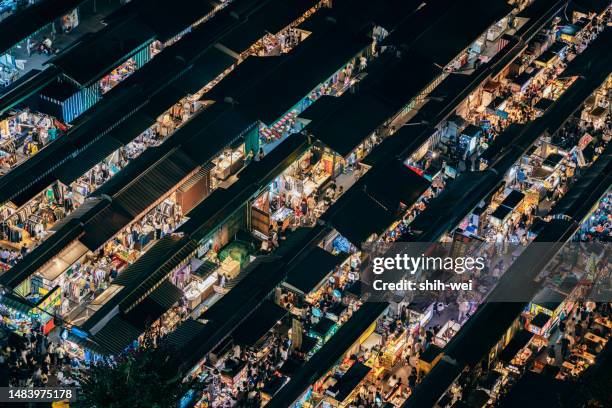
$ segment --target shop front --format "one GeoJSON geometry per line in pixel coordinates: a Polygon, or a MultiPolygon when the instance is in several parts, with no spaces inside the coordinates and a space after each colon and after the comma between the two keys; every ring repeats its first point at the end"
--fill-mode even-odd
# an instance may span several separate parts
{"type": "Polygon", "coordinates": [[[324,148],[315,146],[303,155],[271,183],[251,204],[251,222],[253,233],[258,237],[265,240],[272,236],[272,232],[282,233],[289,228],[294,228],[300,225],[311,225],[331,202],[331,197],[324,196],[323,191],[334,174],[334,166],[337,162],[334,154],[324,148]]]}
{"type": "Polygon", "coordinates": [[[30,250],[46,239],[52,234],[51,228],[57,221],[61,220],[74,209],[74,203],[63,184],[55,182],[19,208],[9,205],[5,205],[5,217],[0,222],[0,248],[5,248],[13,251],[14,258],[25,249],[30,250]]]}
{"type": "Polygon", "coordinates": [[[303,112],[311,105],[324,95],[336,96],[340,96],[355,83],[360,79],[359,74],[367,65],[370,50],[368,49],[353,58],[326,81],[320,84],[281,117],[270,125],[261,123],[259,127],[259,132],[261,143],[264,144],[270,143],[276,140],[281,140],[293,133],[301,131],[304,127],[306,123],[298,116],[303,112]]]}
{"type": "Polygon", "coordinates": [[[28,109],[18,111],[14,111],[3,117],[0,117],[0,177],[23,162],[60,136],[66,129],[65,125],[59,122],[50,115],[32,111],[28,109]]]}

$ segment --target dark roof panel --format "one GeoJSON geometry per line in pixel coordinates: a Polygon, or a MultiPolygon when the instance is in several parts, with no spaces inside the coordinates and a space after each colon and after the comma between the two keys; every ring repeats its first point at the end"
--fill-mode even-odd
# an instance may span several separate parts
{"type": "Polygon", "coordinates": [[[101,330],[91,337],[92,341],[100,346],[111,354],[116,354],[120,353],[142,334],[143,332],[126,321],[119,315],[118,315],[111,318],[109,321],[101,330]]]}
{"type": "Polygon", "coordinates": [[[253,313],[237,327],[232,336],[235,343],[248,347],[252,347],[288,313],[288,311],[269,300],[265,300],[253,313]]]}
{"type": "Polygon", "coordinates": [[[316,247],[307,254],[305,258],[296,263],[288,272],[285,284],[305,295],[309,293],[317,287],[325,278],[333,272],[334,268],[342,262],[349,254],[339,255],[334,255],[318,247],[316,247]]]}
{"type": "Polygon", "coordinates": [[[362,141],[395,113],[394,109],[372,94],[354,94],[348,93],[340,97],[324,96],[299,116],[313,121],[306,128],[313,136],[344,157],[354,150],[362,141]]]}
{"type": "Polygon", "coordinates": [[[88,86],[101,78],[123,62],[138,50],[155,39],[155,35],[151,29],[135,17],[119,24],[109,26],[98,32],[87,36],[48,62],[58,67],[69,77],[82,86],[88,86]]]}
{"type": "Polygon", "coordinates": [[[137,216],[177,185],[196,169],[197,165],[179,150],[176,150],[160,160],[130,183],[113,197],[114,203],[120,206],[133,217],[137,216]]]}
{"type": "Polygon", "coordinates": [[[276,34],[298,18],[308,10],[316,5],[321,0],[292,0],[290,3],[285,0],[273,0],[260,9],[253,15],[248,18],[246,26],[246,30],[237,30],[223,37],[220,42],[226,47],[237,53],[241,53],[248,49],[251,45],[268,33],[276,34]]]}

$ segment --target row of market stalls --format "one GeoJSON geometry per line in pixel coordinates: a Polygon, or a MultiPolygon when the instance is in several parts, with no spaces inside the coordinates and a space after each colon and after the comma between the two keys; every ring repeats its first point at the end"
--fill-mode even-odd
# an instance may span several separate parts
{"type": "MultiPolygon", "coordinates": [[[[185,211],[187,220],[179,214],[175,227],[178,234],[167,234],[119,275],[82,316],[87,319],[81,328],[74,326],[65,336],[75,342],[75,352],[79,352],[79,344],[89,350],[120,352],[146,330],[148,323],[163,317],[157,326],[162,334],[169,330],[168,340],[189,355],[177,357],[177,363],[207,375],[213,367],[221,369],[224,380],[233,384],[244,378],[245,371],[240,358],[226,359],[229,344],[221,344],[229,335],[238,346],[254,347],[287,315],[277,304],[287,308],[292,315],[304,306],[292,299],[297,295],[316,299],[321,288],[336,288],[335,280],[342,282],[339,299],[344,299],[345,284],[356,278],[349,274],[333,274],[334,282],[328,285],[331,268],[342,263],[343,256],[334,255],[325,249],[316,247],[302,257],[321,264],[316,276],[307,282],[301,279],[303,271],[293,270],[296,259],[278,252],[291,266],[286,273],[284,261],[278,262],[275,258],[253,262],[249,251],[236,244],[224,260],[221,251],[242,230],[254,227],[254,202],[259,210],[271,208],[275,197],[292,192],[297,174],[313,173],[302,179],[302,189],[310,182],[318,189],[317,183],[336,171],[335,161],[341,164],[344,159],[323,145],[312,146],[300,135],[292,135],[258,163],[253,162],[237,175],[230,169],[226,178],[217,177],[221,182],[233,178],[190,211],[185,211]],[[189,306],[198,318],[185,318],[184,307],[174,308],[175,303],[181,304],[180,291],[183,287],[189,306]],[[285,273],[289,276],[281,288],[278,301],[265,300],[282,281],[285,273]],[[201,314],[197,308],[215,293],[222,296],[201,314]],[[226,287],[217,280],[218,276],[228,276],[232,287],[226,287]],[[210,259],[203,255],[217,254],[210,259]],[[276,180],[280,172],[284,179],[276,180]]],[[[210,134],[223,135],[229,122],[234,124],[238,134],[260,116],[242,114],[239,106],[231,109],[218,101],[195,118],[188,132],[186,126],[181,137],[169,139],[160,149],[154,149],[101,190],[112,197],[111,203],[92,202],[97,219],[137,219],[143,212],[143,205],[155,211],[173,207],[165,200],[156,204],[136,202],[136,195],[164,196],[172,187],[155,185],[178,168],[187,173],[180,181],[189,179],[180,186],[196,186],[203,173],[190,174],[189,170],[204,157],[211,160],[219,151],[215,146],[204,149],[196,143],[196,137],[210,134]],[[121,197],[125,181],[146,169],[142,176],[137,177],[132,192],[121,197]],[[161,156],[168,165],[147,167],[161,156]],[[197,155],[198,159],[186,160],[183,155],[197,155]],[[151,184],[160,192],[149,193],[151,184]],[[111,207],[110,217],[103,211],[111,207]]],[[[310,307],[313,336],[317,338],[311,350],[297,350],[306,355],[307,363],[293,374],[271,379],[260,388],[274,401],[275,394],[281,398],[299,398],[304,380],[311,381],[312,368],[326,372],[339,358],[329,355],[348,348],[336,343],[351,341],[365,331],[354,327],[356,323],[370,325],[378,319],[386,305],[366,317],[362,314],[347,318],[339,308],[337,300],[327,301],[325,317],[310,307]],[[282,386],[289,379],[287,386],[287,395],[282,386]]],[[[401,202],[413,200],[409,191],[389,191],[374,181],[390,173],[406,174],[406,181],[413,182],[416,174],[397,161],[386,167],[375,166],[362,180],[368,197],[352,187],[341,201],[355,203],[358,196],[392,214],[401,202]]],[[[369,366],[343,358],[339,372],[345,374],[323,392],[339,404],[350,398],[354,390],[371,371],[369,366]]],[[[300,51],[294,60],[304,64],[300,58],[312,58],[307,46],[317,34],[316,29],[295,51],[300,51]]],[[[234,93],[234,84],[216,98],[234,97],[239,101],[251,101],[248,93],[234,93]]],[[[226,159],[233,165],[235,153],[248,155],[246,148],[231,144],[226,159]]],[[[98,220],[92,224],[93,232],[85,231],[84,240],[89,241],[103,229],[98,220]]],[[[266,104],[266,115],[282,114],[288,108],[266,104]]],[[[273,71],[283,74],[293,59],[283,60],[273,71]]],[[[255,84],[253,88],[259,90],[278,83],[266,78],[263,84],[255,84]]],[[[349,247],[334,237],[332,248],[349,247]]],[[[309,239],[296,240],[293,247],[302,248],[309,239]]],[[[358,308],[356,313],[377,308],[366,304],[358,308]]],[[[258,224],[261,229],[275,225],[269,221],[258,224]]],[[[276,251],[291,251],[292,245],[283,245],[276,251]]],[[[431,366],[438,357],[433,354],[426,357],[431,366]]],[[[324,298],[338,298],[334,290],[324,298]]],[[[330,224],[342,223],[333,215],[330,224]]],[[[297,324],[291,334],[303,331],[297,324]]],[[[78,233],[81,227],[68,220],[78,233]]],[[[318,236],[322,226],[312,230],[318,236]]],[[[312,340],[306,340],[304,346],[313,345],[312,340]]],[[[63,227],[63,235],[73,230],[63,227]]],[[[282,225],[287,218],[277,217],[282,225]]],[[[258,230],[263,236],[271,232],[258,230]]],[[[196,197],[208,195],[200,191],[196,197]]],[[[306,78],[304,87],[311,87],[306,78]]],[[[258,131],[257,144],[262,140],[258,131]]],[[[196,205],[199,199],[189,199],[196,205]]]]}
{"type": "MultiPolygon", "coordinates": [[[[339,368],[341,380],[338,380],[338,375],[335,375],[336,379],[329,384],[333,384],[325,394],[324,398],[327,403],[336,404],[343,404],[348,400],[353,391],[370,372],[370,368],[360,363],[353,363],[350,361],[343,361],[342,368],[339,368]]],[[[440,359],[439,351],[434,354],[432,348],[432,357],[426,354],[422,358],[426,367],[425,372],[440,359]]],[[[308,389],[303,398],[296,402],[300,405],[307,401],[313,396],[313,389],[308,389]]],[[[454,368],[448,373],[459,373],[454,368]]],[[[273,398],[272,403],[281,400],[277,398],[273,398]]],[[[281,405],[286,403],[290,400],[287,400],[280,403],[281,405]]],[[[278,396],[284,395],[284,389],[278,396]]],[[[321,392],[318,388],[314,393],[321,392]]]]}
{"type": "MultiPolygon", "coordinates": [[[[465,400],[475,398],[476,394],[483,393],[478,398],[481,407],[497,399],[514,377],[519,378],[525,371],[526,363],[532,356],[541,355],[548,342],[544,330],[549,330],[548,322],[558,317],[562,310],[573,309],[577,293],[571,289],[577,287],[575,281],[567,286],[571,291],[564,294],[547,288],[540,292],[541,284],[536,284],[534,279],[558,253],[562,245],[550,246],[549,242],[568,242],[581,224],[573,220],[557,219],[549,222],[535,239],[509,268],[488,297],[494,302],[485,302],[443,350],[443,357],[424,378],[403,407],[428,405],[451,406],[459,399],[465,400]],[[521,316],[524,312],[529,320],[521,316]],[[504,298],[513,302],[503,302],[504,298]]],[[[580,197],[583,213],[575,215],[582,217],[588,215],[593,201],[580,197]]],[[[592,187],[600,189],[599,183],[595,183],[592,187]]]]}
{"type": "MultiPolygon", "coordinates": [[[[182,222],[176,211],[174,199],[168,200],[168,194],[173,195],[173,191],[163,191],[173,185],[178,185],[183,180],[193,176],[202,182],[187,182],[191,187],[198,186],[202,184],[206,185],[207,176],[203,177],[189,159],[172,148],[180,142],[185,144],[193,157],[202,157],[213,154],[214,146],[195,146],[195,136],[201,132],[203,124],[209,123],[209,127],[205,127],[207,134],[213,131],[220,132],[227,131],[226,119],[232,116],[229,122],[238,127],[242,121],[236,121],[238,114],[220,104],[205,112],[187,127],[179,132],[174,139],[145,155],[112,182],[104,187],[101,192],[113,198],[112,204],[105,202],[97,202],[88,209],[88,205],[58,226],[58,240],[49,241],[48,245],[40,247],[27,259],[34,260],[39,254],[48,253],[49,247],[59,245],[58,241],[71,227],[76,219],[86,220],[85,235],[81,235],[77,247],[71,246],[65,250],[71,252],[71,259],[64,259],[58,270],[58,277],[66,275],[60,269],[64,270],[71,265],[86,252],[97,253],[98,249],[104,247],[103,253],[112,254],[105,266],[108,273],[108,268],[122,269],[133,260],[130,255],[131,251],[127,251],[120,249],[128,246],[125,241],[129,236],[136,237],[133,233],[127,234],[121,231],[124,227],[145,214],[145,218],[151,215],[155,217],[158,213],[170,213],[175,220],[175,227],[182,222]],[[102,229],[100,225],[107,216],[116,221],[113,226],[104,221],[104,233],[98,234],[102,229]],[[149,180],[158,180],[153,191],[150,187],[144,191],[140,188],[150,184],[149,180]],[[136,204],[130,197],[129,190],[141,195],[136,204]],[[154,168],[146,168],[158,157],[165,157],[163,161],[157,162],[154,168]],[[130,189],[126,190],[122,188],[128,180],[132,182],[130,189]],[[142,199],[145,191],[152,201],[142,199]],[[168,176],[160,183],[160,173],[168,176]],[[133,175],[140,173],[135,182],[133,175]],[[187,171],[188,166],[193,166],[192,171],[187,171]],[[83,242],[87,242],[87,247],[83,247],[83,242]],[[199,150],[206,148],[208,153],[199,150]],[[123,205],[129,205],[129,209],[123,205]],[[114,240],[108,240],[114,236],[114,240]]],[[[10,280],[14,282],[37,266],[25,260],[19,268],[11,271],[10,280]]],[[[145,230],[143,225],[142,231],[138,228],[137,239],[131,239],[141,251],[147,246],[147,242],[142,240],[141,236],[149,236],[156,233],[150,229],[145,230]]],[[[200,197],[192,202],[192,206],[208,194],[205,187],[200,197]]],[[[88,313],[80,307],[81,311],[69,312],[76,318],[83,312],[88,313]]],[[[220,141],[220,148],[228,143],[220,141]]],[[[188,212],[190,208],[184,208],[183,212],[188,212]]],[[[184,190],[182,195],[190,195],[184,190]]],[[[130,229],[134,232],[134,224],[130,229]]],[[[304,57],[311,57],[308,53],[304,57]]],[[[41,259],[37,259],[40,266],[41,259]]],[[[181,207],[186,207],[183,202],[181,207]]]]}
{"type": "MultiPolygon", "coordinates": [[[[337,339],[341,341],[354,342],[357,336],[352,336],[348,339],[344,340],[339,339],[345,338],[344,326],[341,326],[340,331],[330,338],[329,345],[324,345],[322,349],[315,353],[312,361],[309,361],[292,376],[287,385],[281,388],[277,395],[272,397],[270,404],[280,404],[277,406],[285,406],[294,402],[300,405],[311,398],[313,392],[313,388],[305,389],[312,375],[312,370],[315,369],[321,374],[331,368],[333,373],[337,370],[332,367],[337,358],[332,356],[332,363],[321,365],[321,358],[326,359],[330,357],[329,353],[332,349],[332,343],[337,339]],[[299,398],[301,392],[304,392],[303,398],[299,398]]],[[[370,377],[370,372],[371,368],[358,362],[354,362],[353,357],[348,358],[341,359],[338,368],[339,372],[334,375],[335,379],[332,386],[327,392],[323,391],[326,396],[325,401],[332,404],[344,404],[355,396],[354,391],[366,376],[370,377]]],[[[321,271],[330,269],[331,265],[327,264],[325,259],[330,259],[332,264],[338,262],[321,251],[312,254],[312,258],[308,257],[304,258],[310,260],[308,264],[319,265],[326,265],[321,267],[321,271]]],[[[304,293],[304,288],[313,286],[311,285],[306,286],[303,279],[296,280],[289,277],[284,285],[286,289],[289,293],[304,293]]],[[[385,196],[382,192],[372,189],[371,193],[381,200],[388,204],[391,209],[394,205],[399,206],[399,200],[390,199],[385,201],[385,196]]],[[[369,180],[368,176],[372,174],[372,180],[375,175],[380,175],[384,169],[375,168],[366,174],[367,175],[356,183],[360,184],[362,180],[369,180]]],[[[353,185],[347,194],[340,198],[339,203],[346,199],[342,197],[350,197],[352,192],[360,190],[357,185],[353,185]]],[[[370,330],[366,333],[358,340],[357,344],[363,343],[363,340],[370,336],[375,327],[370,325],[370,330]]],[[[406,168],[398,162],[396,167],[391,170],[398,170],[401,175],[402,169],[410,174],[415,174],[406,168]]],[[[424,364],[431,364],[436,359],[436,355],[431,355],[434,357],[424,356],[424,364]]],[[[338,348],[334,342],[333,346],[334,352],[342,354],[343,347],[338,348]]],[[[426,308],[423,312],[426,315],[431,312],[430,308],[426,308]]],[[[354,318],[349,318],[348,322],[344,324],[348,327],[354,318]]],[[[320,385],[317,385],[317,389],[314,393],[321,393],[320,385]]],[[[321,328],[320,333],[324,333],[330,329],[321,328]]],[[[364,304],[359,310],[366,307],[369,304],[364,304]]],[[[325,219],[327,213],[324,213],[322,218],[325,219]]],[[[312,122],[317,126],[318,124],[316,120],[312,122]]],[[[356,348],[349,348],[354,352],[356,348]]],[[[320,376],[315,374],[314,378],[320,376]]],[[[295,305],[289,308],[294,309],[295,305]]],[[[317,109],[316,104],[313,109],[317,109]]],[[[313,276],[312,281],[316,280],[313,276]]],[[[367,135],[368,131],[363,133],[367,135]]],[[[379,315],[373,320],[376,320],[379,315]]]]}
{"type": "MultiPolygon", "coordinates": [[[[458,370],[450,364],[446,363],[442,361],[441,365],[450,365],[449,369],[445,371],[449,374],[448,378],[452,380],[455,376],[459,374],[460,370],[458,370]]],[[[516,311],[510,311],[509,316],[512,320],[516,320],[517,313],[513,313],[516,311]]],[[[334,391],[330,394],[333,395],[337,393],[334,391]]],[[[353,375],[349,375],[348,377],[353,377],[353,375]]],[[[542,239],[546,240],[543,236],[542,239]]],[[[359,381],[360,380],[355,381],[358,383],[359,381]]],[[[356,371],[358,370],[353,370],[356,371]]]]}
{"type": "MultiPolygon", "coordinates": [[[[213,80],[231,68],[237,60],[212,47],[210,50],[196,54],[197,58],[180,80],[171,83],[163,93],[156,89],[151,89],[155,94],[144,108],[140,102],[141,94],[135,92],[133,98],[127,99],[125,109],[140,108],[137,115],[115,128],[103,138],[90,145],[75,158],[61,165],[40,183],[32,185],[30,189],[4,207],[8,218],[15,217],[33,207],[38,207],[35,198],[26,202],[30,194],[36,193],[47,180],[58,179],[47,188],[60,192],[57,201],[61,204],[65,195],[73,196],[70,210],[78,207],[86,197],[94,192],[103,184],[149,147],[157,145],[173,133],[174,130],[207,104],[198,100],[199,96],[213,80]],[[172,101],[181,94],[194,95],[172,106],[172,101]],[[216,71],[211,69],[211,60],[216,62],[216,71]]],[[[225,160],[219,159],[219,168],[217,172],[219,179],[224,180],[240,168],[247,153],[238,151],[225,160]]],[[[166,53],[158,61],[136,76],[139,81],[159,77],[166,53]]],[[[194,44],[201,42],[197,36],[189,36],[185,39],[194,44]]],[[[26,238],[16,241],[17,246],[25,243],[30,247],[26,238]]],[[[271,9],[266,7],[257,13],[270,13],[271,9]]],[[[43,229],[48,231],[53,223],[49,221],[43,229]]],[[[15,229],[15,222],[10,222],[10,227],[15,229]]],[[[165,52],[172,54],[173,46],[165,52]]],[[[257,149],[257,144],[252,148],[257,149]]]]}
{"type": "Polygon", "coordinates": [[[171,26],[166,19],[159,30],[160,21],[149,14],[137,14],[130,8],[122,9],[109,18],[109,24],[100,31],[86,35],[60,54],[53,57],[47,63],[49,67],[3,96],[2,137],[2,168],[5,173],[18,166],[67,131],[66,124],[71,123],[79,116],[99,101],[101,97],[145,64],[171,41],[177,41],[176,36],[193,26],[200,15],[210,18],[219,7],[209,3],[206,10],[185,10],[188,5],[177,5],[179,9],[191,16],[192,21],[176,21],[171,26]],[[20,103],[10,111],[11,101],[20,103]]]}
{"type": "MultiPolygon", "coordinates": [[[[493,167],[500,175],[504,175],[510,187],[515,179],[519,179],[524,184],[533,184],[551,189],[556,188],[561,178],[559,173],[564,167],[561,162],[566,156],[561,150],[545,141],[530,149],[544,129],[554,135],[577,108],[576,99],[586,100],[604,81],[606,75],[603,70],[598,73],[593,73],[593,81],[587,85],[572,83],[564,93],[562,101],[552,106],[542,116],[527,127],[511,126],[505,131],[506,135],[493,143],[492,148],[498,143],[512,143],[496,151],[502,152],[495,159],[493,167]],[[524,164],[517,161],[523,155],[531,158],[526,160],[524,164]],[[527,180],[528,173],[531,181],[527,180]],[[528,170],[527,165],[532,166],[528,170]],[[516,175],[522,172],[522,176],[516,175]]],[[[439,197],[430,203],[429,209],[412,223],[415,233],[422,239],[428,239],[428,235],[422,231],[428,230],[434,235],[447,232],[479,206],[480,200],[488,194],[485,190],[489,187],[489,193],[497,191],[497,183],[504,178],[494,177],[485,171],[480,173],[467,174],[454,181],[439,197]],[[472,200],[463,200],[465,208],[452,207],[452,212],[445,204],[450,197],[472,197],[472,200]],[[484,189],[481,194],[472,194],[478,189],[484,189]],[[473,191],[465,187],[469,184],[473,185],[473,191]],[[490,177],[490,185],[484,181],[490,177]],[[479,181],[467,183],[470,179],[479,181]],[[441,228],[438,232],[435,228],[441,228]]],[[[581,66],[583,62],[598,54],[608,34],[604,32],[585,52],[572,61],[562,76],[574,80],[576,72],[573,68],[581,66]]],[[[505,206],[501,206],[498,215],[503,219],[496,224],[503,225],[514,209],[522,202],[522,198],[513,204],[509,210],[504,210],[505,206]]],[[[476,211],[475,215],[466,227],[473,228],[483,235],[480,212],[476,211]]],[[[511,192],[501,193],[502,200],[511,192]]]]}
{"type": "MultiPolygon", "coordinates": [[[[23,59],[29,57],[29,49],[35,37],[42,43],[44,37],[57,33],[68,33],[79,25],[79,9],[83,7],[91,7],[91,2],[80,0],[61,2],[47,1],[29,2],[30,6],[23,9],[18,12],[1,19],[1,28],[4,33],[0,45],[0,89],[4,89],[10,86],[19,79],[26,67],[27,61],[23,59]],[[27,44],[28,53],[24,52],[27,44]]],[[[17,1],[3,1],[0,7],[2,13],[16,6],[17,1]]]]}
{"type": "MultiPolygon", "coordinates": [[[[507,362],[511,359],[515,363],[525,357],[525,346],[544,333],[549,322],[554,322],[564,308],[571,308],[577,292],[571,289],[576,287],[576,281],[561,279],[564,290],[538,294],[541,285],[533,285],[533,279],[557,251],[546,256],[543,262],[533,262],[542,258],[546,251],[536,244],[527,248],[513,264],[490,294],[488,299],[525,299],[518,304],[505,304],[501,306],[489,303],[479,309],[444,350],[448,360],[443,359],[421,383],[414,396],[408,399],[405,406],[416,406],[431,405],[450,406],[459,398],[468,398],[463,390],[470,387],[471,378],[485,379],[479,374],[481,367],[494,367],[498,357],[507,362]],[[519,317],[526,309],[528,322],[533,322],[523,326],[519,317]],[[518,295],[517,288],[524,288],[528,293],[522,292],[518,295]],[[525,273],[529,268],[533,268],[533,272],[525,273]],[[535,336],[526,330],[537,332],[535,336]]],[[[571,188],[563,200],[562,208],[567,208],[569,201],[580,208],[567,217],[552,220],[538,232],[535,242],[564,242],[571,238],[581,222],[592,209],[593,201],[598,199],[598,193],[587,196],[571,188]]],[[[551,134],[596,90],[607,75],[591,69],[590,82],[571,85],[551,114],[545,113],[542,119],[548,117],[549,121],[539,121],[543,128],[549,128],[551,134]]],[[[590,188],[601,193],[605,192],[607,183],[604,174],[608,165],[607,153],[599,156],[602,162],[595,162],[586,173],[584,182],[593,183],[590,188]]],[[[483,404],[496,396],[500,386],[506,377],[497,374],[486,387],[483,404]]],[[[568,70],[574,73],[581,70],[582,62],[578,56],[574,65],[570,64],[568,70]]],[[[597,39],[592,45],[591,52],[601,53],[597,39]]],[[[579,191],[585,191],[580,180],[574,187],[579,191]]]]}
{"type": "MultiPolygon", "coordinates": [[[[123,291],[122,291],[116,287],[112,287],[108,289],[107,288],[108,292],[102,296],[100,302],[96,302],[93,304],[94,308],[94,311],[86,312],[85,313],[85,317],[88,315],[91,315],[92,312],[94,317],[98,312],[95,312],[95,309],[98,309],[101,305],[102,307],[101,311],[105,310],[109,310],[108,309],[109,306],[105,306],[104,303],[104,299],[114,299],[113,303],[120,300],[122,296],[116,297],[117,292],[118,293],[123,293],[127,294],[127,292],[123,291]]],[[[143,257],[141,262],[145,264],[145,260],[150,259],[152,259],[155,254],[157,258],[158,256],[159,258],[159,254],[156,250],[154,253],[152,248],[150,253],[153,255],[151,255],[145,254],[145,257],[143,257]]],[[[129,280],[129,282],[123,282],[130,285],[133,285],[137,283],[134,280],[128,279],[131,275],[133,278],[133,274],[128,274],[126,270],[126,278],[124,278],[129,280]]],[[[112,188],[117,188],[116,186],[121,184],[118,182],[116,182],[114,187],[113,187],[112,183],[109,188],[108,186],[105,191],[107,190],[112,191],[112,188]]],[[[162,245],[160,240],[160,244],[153,247],[156,248],[157,246],[161,247],[165,247],[166,245],[170,245],[170,242],[166,242],[166,243],[162,245]]],[[[93,320],[87,320],[88,324],[95,325],[96,318],[91,319],[93,320]]],[[[207,209],[206,208],[206,204],[210,202],[214,204],[214,202],[212,201],[206,201],[204,202],[205,206],[201,208],[207,209]]],[[[179,242],[182,240],[178,239],[180,240],[176,240],[176,245],[183,245],[183,243],[179,242]]],[[[195,220],[197,217],[197,210],[193,218],[189,218],[195,220]]],[[[74,332],[82,334],[79,330],[75,328],[74,332]]],[[[178,248],[174,246],[173,246],[171,246],[174,251],[178,248]]],[[[185,224],[185,228],[189,228],[189,224],[185,224]]],[[[130,177],[129,172],[128,172],[126,177],[130,177]]],[[[101,316],[105,313],[100,313],[99,316],[101,316]]],[[[136,333],[132,329],[131,333],[136,333]]],[[[204,292],[205,291],[200,291],[200,297],[202,292],[204,292]]],[[[171,238],[167,238],[165,240],[167,241],[171,238]]],[[[273,154],[277,154],[275,150],[273,154]]],[[[137,261],[134,265],[138,265],[137,261]]],[[[240,186],[240,183],[235,186],[240,186]]],[[[69,260],[66,264],[70,263],[70,261],[69,260]]],[[[206,267],[201,269],[206,270],[206,267]]],[[[278,153],[279,154],[283,153],[282,152],[282,151],[278,153]]],[[[187,250],[187,254],[189,252],[188,248],[187,250]]],[[[200,285],[193,285],[196,286],[202,286],[200,285]]],[[[95,217],[99,219],[101,217],[95,217]]],[[[65,224],[70,224],[70,222],[69,222],[65,224]]],[[[198,268],[199,270],[200,268],[201,264],[198,268]]],[[[199,290],[201,288],[195,288],[199,290]]],[[[113,218],[117,218],[115,217],[110,217],[113,218]]],[[[165,252],[163,253],[167,253],[169,252],[165,252]]],[[[221,191],[218,192],[221,193],[221,191]]],[[[205,241],[208,242],[208,240],[205,241]]],[[[129,329],[128,332],[130,332],[129,329]]],[[[155,173],[158,174],[160,173],[155,173]]],[[[211,199],[213,198],[212,196],[211,199]]],[[[202,227],[197,227],[200,228],[202,227]]],[[[135,336],[130,336],[133,337],[135,336]]]]}

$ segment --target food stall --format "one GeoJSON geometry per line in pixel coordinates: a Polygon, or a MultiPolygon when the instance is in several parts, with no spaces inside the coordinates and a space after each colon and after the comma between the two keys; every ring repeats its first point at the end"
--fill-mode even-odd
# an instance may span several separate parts
{"type": "Polygon", "coordinates": [[[193,310],[204,300],[210,296],[214,291],[213,287],[218,282],[218,274],[215,271],[203,280],[198,278],[193,279],[184,289],[184,295],[188,303],[189,309],[193,310]]]}
{"type": "Polygon", "coordinates": [[[520,374],[519,367],[524,367],[529,359],[533,354],[531,347],[527,347],[531,344],[531,340],[535,337],[533,331],[522,329],[516,333],[499,355],[499,359],[505,366],[508,371],[516,374],[520,374]]]}
{"type": "Polygon", "coordinates": [[[407,330],[403,330],[399,333],[391,333],[387,339],[384,345],[383,353],[380,357],[380,361],[381,365],[387,369],[391,369],[401,358],[407,339],[407,330]]]}
{"type": "Polygon", "coordinates": [[[482,132],[482,130],[480,127],[470,124],[462,131],[459,140],[459,147],[462,152],[468,156],[472,155],[476,150],[479,144],[482,132]]]}

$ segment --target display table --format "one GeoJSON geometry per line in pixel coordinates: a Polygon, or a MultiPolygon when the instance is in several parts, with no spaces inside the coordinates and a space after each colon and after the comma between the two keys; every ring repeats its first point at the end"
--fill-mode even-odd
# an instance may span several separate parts
{"type": "Polygon", "coordinates": [[[221,264],[219,268],[218,272],[224,274],[227,279],[233,279],[239,274],[240,270],[240,262],[236,261],[232,258],[228,256],[221,264]]]}
{"type": "Polygon", "coordinates": [[[434,339],[434,343],[438,346],[443,348],[452,337],[459,331],[461,327],[459,323],[451,321],[448,321],[440,330],[434,339]]]}
{"type": "Polygon", "coordinates": [[[293,217],[293,212],[290,208],[283,207],[272,214],[271,219],[274,223],[278,223],[280,221],[282,224],[282,229],[284,230],[288,228],[291,221],[293,217]]]}
{"type": "Polygon", "coordinates": [[[224,155],[222,159],[216,163],[215,175],[221,180],[225,180],[243,166],[244,162],[244,157],[240,151],[235,151],[230,155],[224,155]]]}

